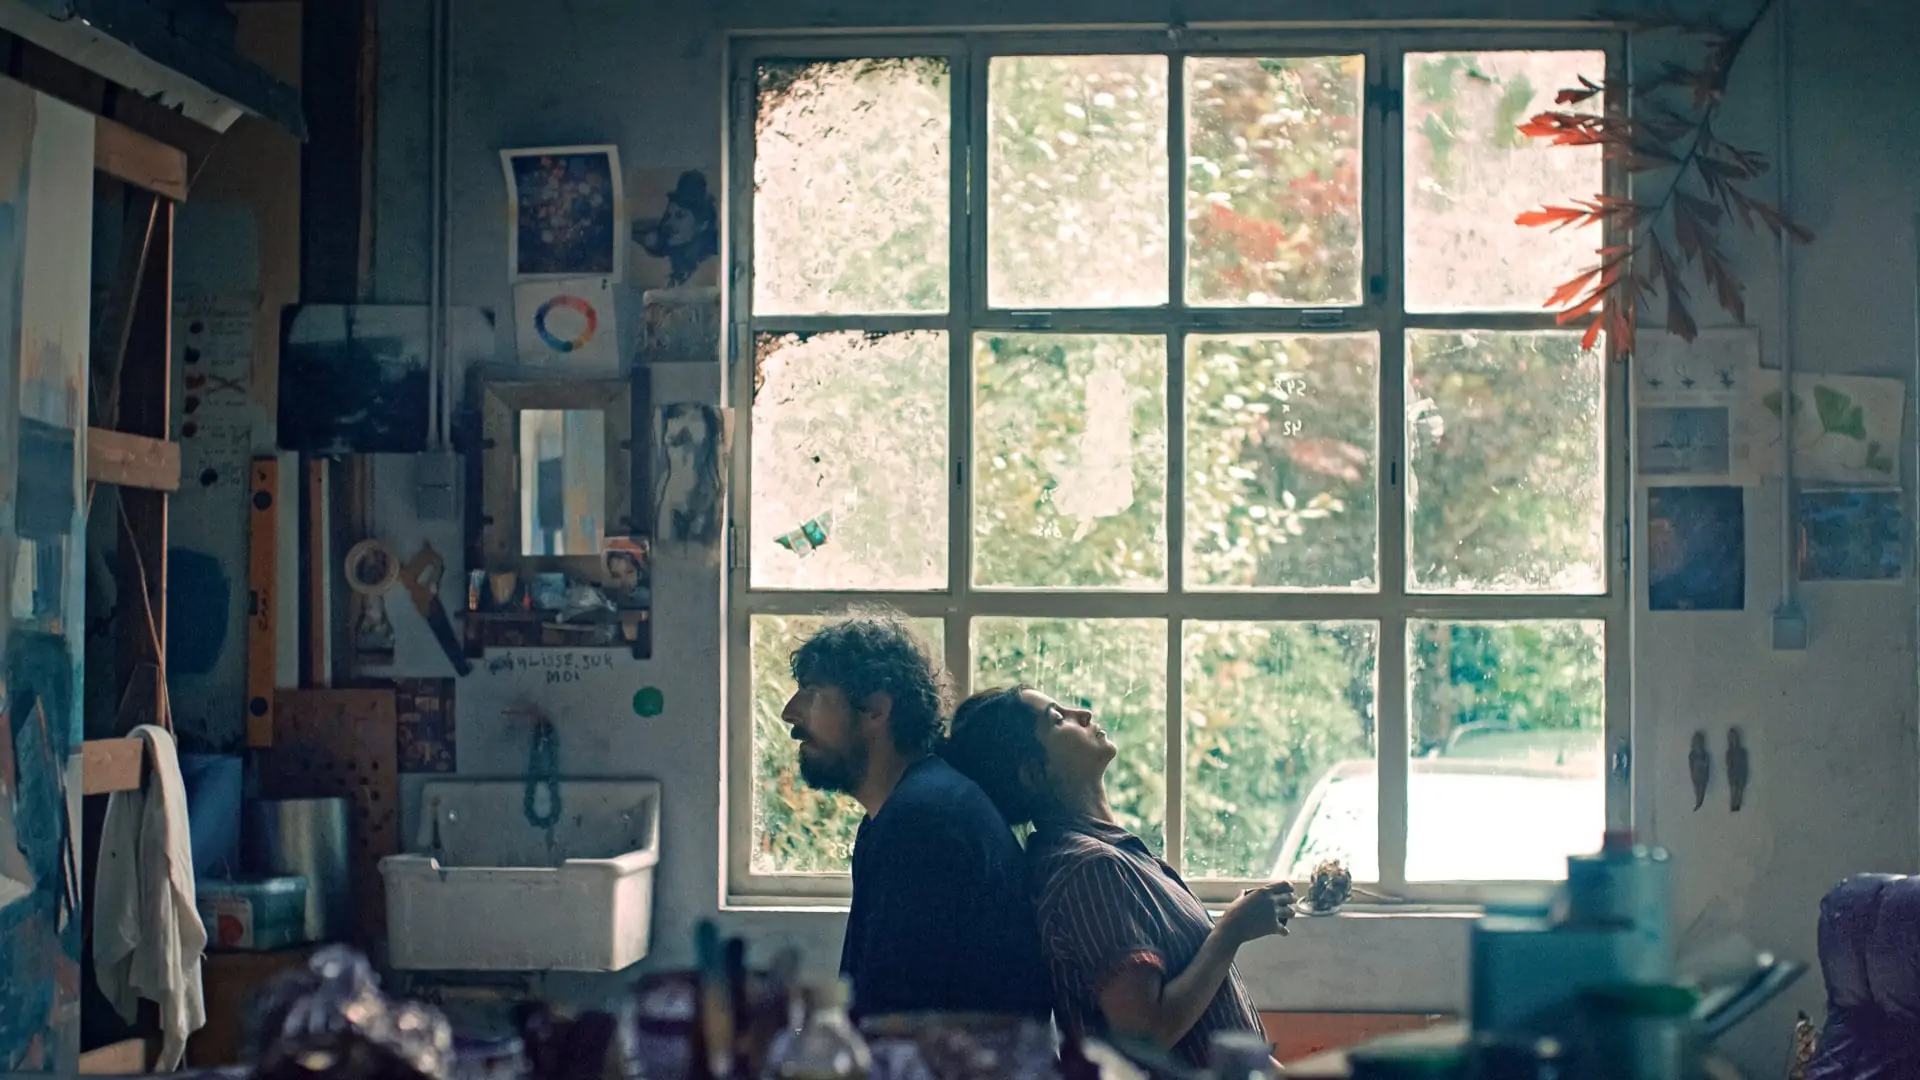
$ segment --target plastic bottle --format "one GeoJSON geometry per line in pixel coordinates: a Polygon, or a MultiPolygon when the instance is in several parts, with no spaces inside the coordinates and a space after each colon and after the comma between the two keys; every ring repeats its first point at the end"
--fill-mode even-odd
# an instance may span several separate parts
{"type": "Polygon", "coordinates": [[[845,981],[837,978],[807,991],[807,1015],[799,1030],[770,1063],[769,1072],[780,1080],[867,1080],[871,1067],[871,1057],[866,1043],[854,1029],[847,1012],[850,991],[845,981]]]}
{"type": "Polygon", "coordinates": [[[1271,1080],[1280,1074],[1272,1057],[1272,1048],[1263,1035],[1248,1031],[1227,1030],[1213,1032],[1209,1039],[1209,1068],[1217,1080],[1271,1080]]]}

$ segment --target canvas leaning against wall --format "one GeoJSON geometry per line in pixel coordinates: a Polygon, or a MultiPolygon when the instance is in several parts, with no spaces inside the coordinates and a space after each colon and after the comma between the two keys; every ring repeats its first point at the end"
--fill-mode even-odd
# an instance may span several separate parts
{"type": "Polygon", "coordinates": [[[82,383],[88,366],[95,119],[72,107],[0,77],[0,452],[13,460],[0,469],[0,502],[12,503],[15,514],[0,523],[0,726],[0,1070],[72,1074],[79,1048],[78,1029],[82,907],[73,833],[79,820],[80,667],[82,662],[84,501],[81,495],[87,409],[82,383]]]}
{"type": "MultiPolygon", "coordinates": [[[[307,305],[287,308],[283,321],[278,419],[279,446],[285,451],[334,456],[350,453],[418,453],[427,449],[430,384],[428,307],[413,305],[307,305]]],[[[483,308],[448,309],[449,353],[454,385],[458,385],[466,369],[487,362],[494,350],[494,316],[483,308]]]]}

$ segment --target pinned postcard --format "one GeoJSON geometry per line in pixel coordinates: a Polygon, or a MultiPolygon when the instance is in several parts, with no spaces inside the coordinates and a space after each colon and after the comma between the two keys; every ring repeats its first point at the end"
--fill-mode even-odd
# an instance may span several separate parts
{"type": "Polygon", "coordinates": [[[691,286],[716,287],[719,283],[719,211],[709,170],[687,167],[635,170],[628,186],[635,214],[630,227],[631,241],[640,249],[634,260],[634,280],[643,289],[691,286]]]}
{"type": "Polygon", "coordinates": [[[521,363],[535,367],[564,367],[572,371],[617,373],[619,366],[613,283],[609,278],[547,279],[513,286],[517,353],[521,363]]]}
{"type": "Polygon", "coordinates": [[[604,277],[617,282],[621,279],[623,242],[620,232],[625,213],[618,148],[607,145],[502,150],[501,159],[508,190],[509,226],[509,277],[512,282],[559,278],[604,277]]]}
{"type": "Polygon", "coordinates": [[[1799,492],[1797,509],[1799,527],[1798,574],[1802,581],[1895,581],[1903,578],[1905,541],[1899,489],[1883,490],[1816,490],[1799,492]]]}
{"type": "Polygon", "coordinates": [[[1757,480],[1753,467],[1753,400],[1759,368],[1758,333],[1746,328],[1703,330],[1692,344],[1667,333],[1642,333],[1633,358],[1637,469],[1643,482],[1649,485],[1752,484],[1757,480]]]}
{"type": "MultiPolygon", "coordinates": [[[[1891,487],[1900,485],[1899,463],[1905,404],[1905,386],[1901,379],[1796,372],[1793,376],[1794,473],[1798,480],[1847,485],[1891,487]]],[[[1755,465],[1764,476],[1780,475],[1781,418],[1784,406],[1779,372],[1763,372],[1757,385],[1759,413],[1771,421],[1772,430],[1754,442],[1755,465]]]]}

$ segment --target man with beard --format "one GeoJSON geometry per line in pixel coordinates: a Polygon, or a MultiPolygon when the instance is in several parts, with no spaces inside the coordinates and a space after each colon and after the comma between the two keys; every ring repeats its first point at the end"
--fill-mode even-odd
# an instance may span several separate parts
{"type": "Polygon", "coordinates": [[[1049,991],[1027,892],[1022,852],[1011,831],[982,790],[935,755],[943,736],[943,697],[935,667],[917,639],[897,615],[857,616],[818,631],[793,654],[790,667],[798,689],[781,713],[797,742],[801,778],[813,788],[852,795],[865,809],[852,856],[852,899],[840,968],[853,984],[853,1010],[864,1016],[938,1010],[1048,1015],[1049,991]]]}

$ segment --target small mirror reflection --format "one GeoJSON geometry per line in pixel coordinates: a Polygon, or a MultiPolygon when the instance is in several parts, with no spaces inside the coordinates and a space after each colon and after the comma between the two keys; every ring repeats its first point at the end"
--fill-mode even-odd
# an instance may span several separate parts
{"type": "Polygon", "coordinates": [[[526,409],[519,412],[519,442],[521,553],[536,556],[589,555],[599,553],[604,530],[606,441],[604,413],[597,410],[526,409]]]}

